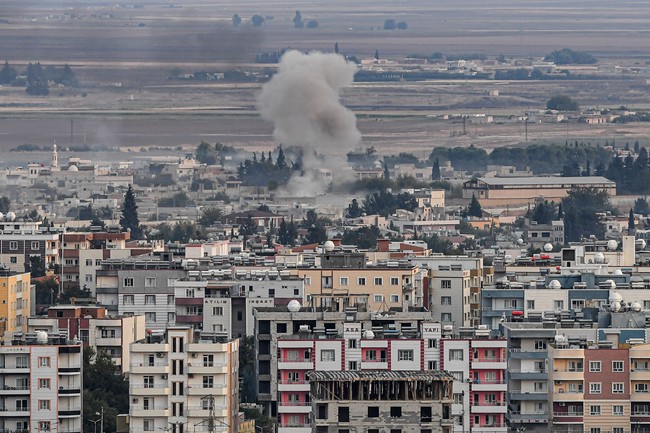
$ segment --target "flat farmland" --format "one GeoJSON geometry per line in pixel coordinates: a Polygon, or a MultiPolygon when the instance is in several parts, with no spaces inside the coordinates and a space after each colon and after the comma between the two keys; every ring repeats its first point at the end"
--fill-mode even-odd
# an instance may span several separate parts
{"type": "MultiPolygon", "coordinates": [[[[173,67],[185,72],[274,67],[252,63],[257,53],[287,48],[332,50],[336,42],[343,53],[369,58],[378,50],[381,57],[394,58],[410,53],[472,53],[539,56],[562,47],[589,51],[611,66],[634,65],[644,68],[650,57],[650,3],[641,1],[575,1],[509,0],[407,1],[341,1],[290,0],[269,2],[237,1],[166,1],[144,0],[137,2],[4,0],[0,6],[0,57],[21,68],[29,62],[72,66],[82,85],[77,89],[51,89],[48,97],[30,97],[20,88],[0,87],[0,150],[6,151],[22,144],[50,145],[54,139],[62,146],[85,144],[97,150],[118,148],[130,153],[142,148],[164,147],[180,154],[202,141],[221,142],[254,150],[273,148],[272,126],[262,121],[255,110],[255,99],[261,84],[229,84],[168,80],[173,67]],[[294,29],[292,20],[296,10],[301,10],[304,21],[318,20],[318,29],[294,29]],[[383,31],[383,21],[391,18],[409,24],[406,31],[383,31]],[[254,13],[267,17],[263,27],[254,29],[249,21],[254,13]],[[240,28],[233,28],[230,17],[237,12],[244,20],[240,28]]],[[[516,120],[527,110],[542,109],[550,94],[568,94],[585,106],[650,108],[646,76],[638,75],[595,81],[509,82],[483,81],[444,81],[388,83],[357,83],[342,94],[343,102],[357,113],[364,146],[373,146],[383,154],[399,149],[425,155],[433,145],[474,145],[486,147],[524,142],[524,124],[516,120]],[[465,124],[456,121],[440,119],[443,114],[478,114],[495,115],[499,121],[488,125],[465,124]],[[489,91],[499,89],[499,96],[489,96],[489,91]]],[[[573,123],[528,125],[528,140],[609,139],[632,140],[650,135],[644,124],[591,126],[573,123]]],[[[18,161],[31,156],[15,154],[18,161]]]]}

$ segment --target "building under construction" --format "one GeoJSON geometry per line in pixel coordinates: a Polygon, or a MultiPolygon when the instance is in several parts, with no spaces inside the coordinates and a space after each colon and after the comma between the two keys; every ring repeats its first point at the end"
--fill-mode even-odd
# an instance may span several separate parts
{"type": "Polygon", "coordinates": [[[315,371],[307,373],[310,386],[310,399],[312,407],[312,425],[316,433],[339,433],[343,430],[350,433],[395,433],[450,432],[455,421],[451,414],[453,377],[449,373],[437,370],[431,371],[315,371]]]}

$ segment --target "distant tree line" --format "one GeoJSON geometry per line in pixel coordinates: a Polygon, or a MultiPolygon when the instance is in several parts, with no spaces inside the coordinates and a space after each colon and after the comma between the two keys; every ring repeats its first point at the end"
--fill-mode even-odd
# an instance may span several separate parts
{"type": "Polygon", "coordinates": [[[595,57],[588,53],[579,51],[575,51],[568,48],[564,48],[562,49],[553,51],[545,56],[544,60],[549,62],[553,62],[557,65],[580,64],[594,64],[598,61],[595,57]]]}
{"type": "Polygon", "coordinates": [[[285,184],[294,172],[302,170],[300,159],[290,165],[287,162],[283,148],[279,146],[274,160],[271,150],[266,154],[261,151],[259,160],[255,152],[251,159],[245,159],[239,166],[237,170],[238,178],[244,186],[266,186],[273,189],[285,184]]]}
{"type": "Polygon", "coordinates": [[[29,63],[25,71],[20,73],[6,61],[0,72],[0,85],[26,86],[26,92],[31,95],[45,96],[49,94],[49,82],[53,82],[59,84],[69,87],[76,87],[79,83],[73,71],[67,64],[59,68],[53,65],[49,65],[43,68],[40,63],[29,63]]]}

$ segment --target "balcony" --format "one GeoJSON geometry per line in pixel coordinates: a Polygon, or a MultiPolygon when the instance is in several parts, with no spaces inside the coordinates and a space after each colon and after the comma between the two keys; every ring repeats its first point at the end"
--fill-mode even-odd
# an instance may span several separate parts
{"type": "Polygon", "coordinates": [[[630,396],[630,400],[631,400],[635,402],[649,402],[650,400],[650,391],[649,393],[646,387],[646,389],[638,388],[633,384],[633,388],[631,393],[630,396]]]}
{"type": "Polygon", "coordinates": [[[305,425],[303,426],[278,426],[278,433],[311,433],[312,431],[311,426],[309,425],[305,425]]]}
{"type": "Polygon", "coordinates": [[[511,400],[534,401],[543,401],[548,400],[548,391],[520,391],[510,391],[509,394],[511,400]]]}
{"type": "Polygon", "coordinates": [[[6,396],[9,395],[29,395],[30,393],[30,387],[28,386],[17,386],[13,387],[5,385],[0,389],[0,395],[6,396]]]}
{"type": "Polygon", "coordinates": [[[222,384],[215,384],[211,387],[203,387],[201,383],[197,384],[191,385],[187,389],[187,394],[193,396],[219,395],[226,395],[228,394],[226,385],[222,384]]]}
{"type": "MultiPolygon", "coordinates": [[[[180,306],[202,306],[203,304],[203,298],[175,298],[175,305],[180,306]]],[[[209,296],[207,297],[211,297],[213,296],[209,296]]]]}
{"type": "Polygon", "coordinates": [[[515,380],[545,380],[548,378],[548,374],[546,370],[532,369],[509,369],[509,375],[510,379],[515,380]]]}
{"type": "Polygon", "coordinates": [[[370,359],[362,360],[361,363],[361,370],[383,370],[388,369],[388,363],[386,358],[382,358],[374,360],[370,359]]]}
{"type": "Polygon", "coordinates": [[[202,360],[197,362],[189,363],[188,366],[188,374],[225,374],[229,373],[229,369],[227,368],[227,364],[223,363],[216,362],[212,363],[204,363],[202,360]]]}
{"type": "Polygon", "coordinates": [[[549,416],[548,412],[530,412],[522,413],[519,411],[509,411],[507,415],[508,419],[512,422],[517,423],[547,423],[549,416]]]}
{"type": "Polygon", "coordinates": [[[481,380],[477,381],[474,381],[471,387],[472,391],[507,391],[507,382],[503,380],[491,380],[493,381],[485,380],[481,380]]]}
{"type": "Polygon", "coordinates": [[[81,409],[80,407],[78,408],[73,408],[63,409],[59,408],[58,415],[59,418],[74,418],[81,417],[81,409]]]}
{"type": "Polygon", "coordinates": [[[483,413],[488,414],[503,413],[507,413],[507,407],[505,402],[482,402],[478,404],[471,404],[471,413],[477,413],[475,414],[483,413]]]}
{"type": "Polygon", "coordinates": [[[7,366],[4,364],[0,364],[0,373],[5,374],[29,374],[30,370],[29,366],[14,366],[16,367],[7,366]]]}
{"type": "Polygon", "coordinates": [[[278,391],[306,391],[306,392],[310,391],[310,383],[303,380],[295,381],[282,380],[278,382],[278,391]]]}
{"type": "Polygon", "coordinates": [[[474,369],[502,369],[502,370],[507,368],[507,363],[505,358],[498,357],[490,358],[485,358],[479,357],[481,358],[474,358],[471,362],[471,368],[474,369]]]}
{"type": "Polygon", "coordinates": [[[547,356],[547,350],[528,349],[514,348],[509,349],[510,355],[509,354],[510,359],[545,359],[547,356]]]}
{"type": "Polygon", "coordinates": [[[584,368],[567,368],[565,369],[554,369],[552,376],[553,380],[568,381],[578,381],[583,380],[584,376],[584,368]]]}
{"type": "Polygon", "coordinates": [[[278,413],[306,414],[311,413],[311,403],[307,402],[278,402],[278,413]]]}
{"type": "Polygon", "coordinates": [[[95,345],[98,346],[106,346],[121,347],[122,345],[122,338],[120,337],[103,337],[99,336],[101,337],[96,337],[95,341],[95,345]]]}
{"type": "Polygon", "coordinates": [[[58,390],[58,393],[59,397],[77,397],[81,395],[81,390],[80,386],[76,386],[72,385],[74,386],[60,386],[58,390]]]}
{"type": "Polygon", "coordinates": [[[582,423],[584,414],[582,411],[577,412],[553,412],[553,423],[582,423]]]}
{"type": "Polygon", "coordinates": [[[195,324],[202,323],[203,321],[203,315],[177,315],[176,318],[176,323],[195,324]]]}
{"type": "Polygon", "coordinates": [[[140,363],[134,362],[136,363],[130,363],[130,374],[169,374],[169,364],[165,362],[157,362],[153,363],[146,362],[140,363]]]}
{"type": "Polygon", "coordinates": [[[633,423],[650,423],[650,411],[645,410],[641,409],[642,410],[637,410],[634,408],[632,408],[631,417],[630,421],[633,423]]]}
{"type": "Polygon", "coordinates": [[[67,375],[65,376],[74,375],[80,375],[81,373],[81,368],[78,368],[73,367],[69,368],[59,368],[58,370],[58,374],[61,375],[67,375]]]}
{"type": "Polygon", "coordinates": [[[131,416],[136,417],[169,417],[169,411],[168,407],[164,406],[149,406],[145,408],[143,405],[131,405],[131,416]]]}
{"type": "Polygon", "coordinates": [[[311,359],[297,359],[283,358],[278,361],[278,369],[281,370],[305,370],[303,369],[312,370],[313,368],[313,364],[311,359]]]}
{"type": "MultiPolygon", "coordinates": [[[[205,406],[201,405],[202,406],[189,406],[188,409],[191,413],[192,417],[208,419],[210,416],[210,410],[209,406],[205,406]]],[[[217,419],[220,418],[226,418],[229,416],[227,407],[223,406],[214,406],[214,415],[217,419]]]]}
{"type": "Polygon", "coordinates": [[[137,396],[145,396],[164,395],[169,395],[169,385],[166,383],[159,384],[150,385],[138,384],[131,384],[131,391],[132,395],[137,396]]]}
{"type": "Polygon", "coordinates": [[[30,411],[28,407],[14,408],[10,408],[4,407],[0,409],[0,418],[13,417],[30,417],[30,411]]]}

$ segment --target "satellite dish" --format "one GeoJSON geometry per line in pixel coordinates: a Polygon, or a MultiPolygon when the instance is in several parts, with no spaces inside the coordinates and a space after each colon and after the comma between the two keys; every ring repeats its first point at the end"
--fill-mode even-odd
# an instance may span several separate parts
{"type": "Polygon", "coordinates": [[[300,310],[301,306],[300,302],[294,299],[289,302],[287,306],[288,311],[293,313],[301,311],[300,310]]]}
{"type": "Polygon", "coordinates": [[[543,248],[545,252],[551,252],[553,249],[553,245],[550,243],[546,243],[543,248]]]}

